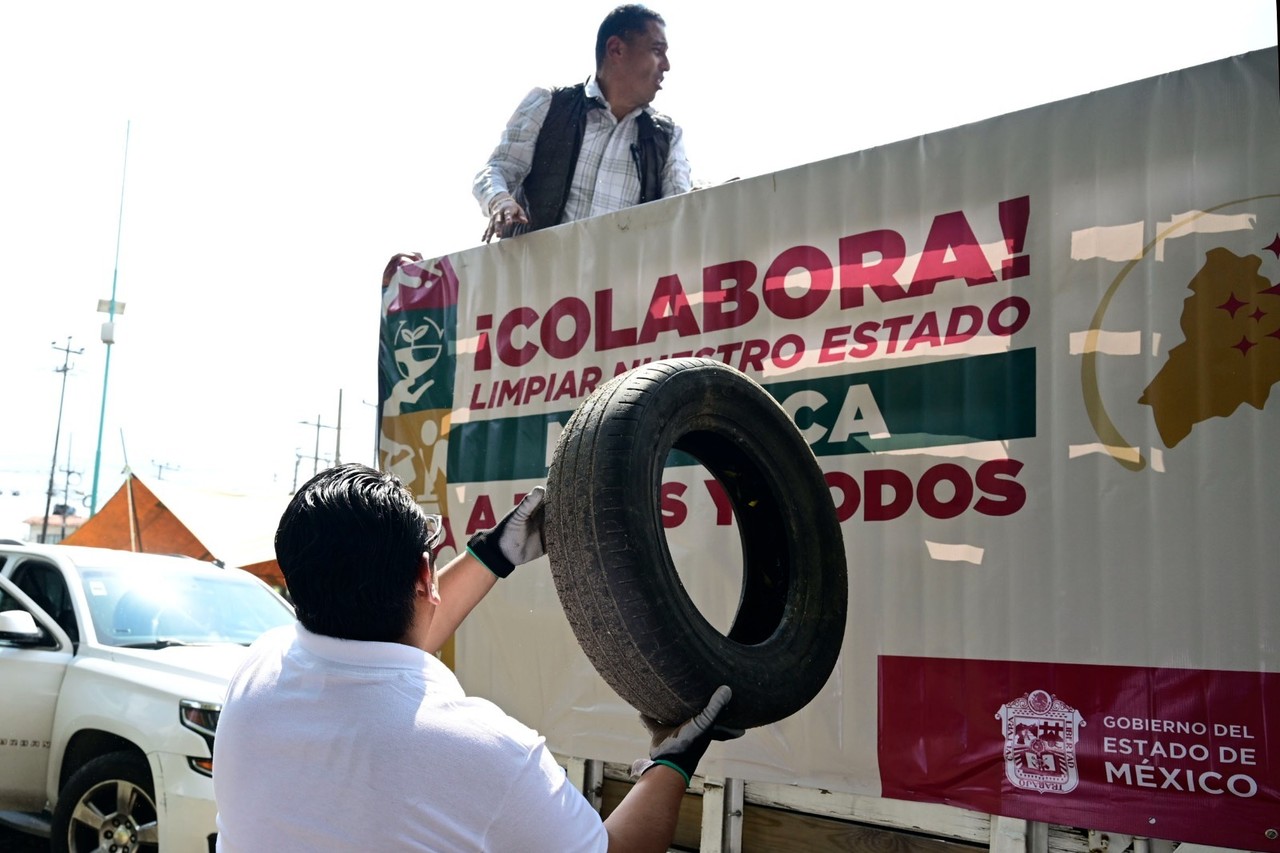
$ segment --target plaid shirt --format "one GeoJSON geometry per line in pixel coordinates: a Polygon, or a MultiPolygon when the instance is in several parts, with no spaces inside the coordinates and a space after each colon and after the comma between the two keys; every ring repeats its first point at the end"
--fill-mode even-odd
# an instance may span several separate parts
{"type": "MultiPolygon", "coordinates": [[[[619,121],[613,115],[594,77],[586,83],[586,95],[604,105],[603,109],[588,109],[585,133],[571,183],[562,222],[578,220],[622,209],[636,204],[640,197],[641,186],[630,148],[637,138],[636,117],[642,109],[652,114],[651,107],[638,108],[619,121]]],[[[492,199],[502,192],[516,193],[531,168],[536,141],[551,104],[551,90],[536,87],[525,98],[512,116],[487,164],[477,175],[473,183],[473,194],[487,217],[492,199]]],[[[692,185],[681,128],[675,126],[662,178],[663,198],[689,191],[692,185]]]]}

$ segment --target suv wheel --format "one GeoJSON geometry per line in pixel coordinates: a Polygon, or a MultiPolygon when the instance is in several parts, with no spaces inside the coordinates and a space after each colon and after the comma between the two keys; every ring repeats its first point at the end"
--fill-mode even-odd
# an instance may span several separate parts
{"type": "Polygon", "coordinates": [[[158,822],[150,770],[144,757],[130,752],[115,752],[93,759],[74,773],[60,794],[53,816],[50,848],[56,853],[80,853],[84,851],[115,851],[119,853],[153,853],[158,850],[158,822]]]}

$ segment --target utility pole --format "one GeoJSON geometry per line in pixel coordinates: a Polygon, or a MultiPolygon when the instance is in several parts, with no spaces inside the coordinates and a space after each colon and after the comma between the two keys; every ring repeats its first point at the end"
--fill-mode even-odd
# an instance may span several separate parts
{"type": "Polygon", "coordinates": [[[318,465],[322,460],[327,466],[330,462],[330,457],[315,456],[303,454],[300,449],[295,449],[295,461],[293,487],[291,494],[295,494],[297,490],[298,472],[299,466],[302,460],[309,459],[313,459],[313,467],[318,473],[318,465]]]}
{"type": "Polygon", "coordinates": [[[336,428],[334,465],[341,465],[340,447],[342,424],[342,390],[340,387],[338,398],[337,423],[336,428]]]}
{"type": "Polygon", "coordinates": [[[318,413],[316,422],[301,421],[300,424],[316,427],[316,432],[315,449],[312,457],[313,461],[313,476],[318,474],[318,463],[320,459],[320,433],[322,428],[336,429],[337,427],[322,422],[321,416],[318,413]]]}
{"type": "Polygon", "coordinates": [[[175,471],[180,470],[180,466],[170,465],[167,463],[152,461],[152,465],[156,466],[157,470],[157,480],[163,480],[163,473],[167,470],[175,471]]]}
{"type": "Polygon", "coordinates": [[[61,539],[65,540],[67,535],[66,517],[70,512],[70,488],[72,484],[72,476],[78,483],[81,472],[71,469],[71,442],[72,436],[69,435],[65,467],[61,470],[64,474],[64,492],[63,511],[60,515],[62,520],[61,539]]]}
{"type": "Polygon", "coordinates": [[[64,352],[64,363],[62,367],[55,368],[55,372],[62,373],[62,378],[59,407],[50,475],[46,496],[46,505],[42,522],[40,541],[45,542],[47,538],[49,512],[54,491],[54,480],[56,473],[56,464],[65,396],[66,378],[72,367],[68,361],[71,354],[83,354],[83,348],[76,350],[71,349],[71,337],[69,336],[65,347],[58,347],[55,341],[51,343],[52,347],[56,350],[64,352]]]}

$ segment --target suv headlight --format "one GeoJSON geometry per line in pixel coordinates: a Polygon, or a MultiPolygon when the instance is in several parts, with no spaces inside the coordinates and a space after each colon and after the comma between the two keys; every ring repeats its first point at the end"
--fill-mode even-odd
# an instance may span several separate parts
{"type": "Polygon", "coordinates": [[[210,757],[188,757],[189,766],[198,773],[211,777],[213,772],[213,763],[212,758],[216,728],[221,709],[221,704],[204,702],[183,698],[180,702],[180,721],[183,726],[199,734],[205,741],[208,747],[210,757]]]}

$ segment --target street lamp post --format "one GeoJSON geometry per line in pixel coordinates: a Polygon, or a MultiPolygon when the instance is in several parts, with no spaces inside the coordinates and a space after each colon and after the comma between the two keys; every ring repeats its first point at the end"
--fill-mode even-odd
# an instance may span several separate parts
{"type": "Polygon", "coordinates": [[[124,199],[125,181],[127,174],[127,165],[129,133],[131,122],[127,122],[122,182],[118,218],[117,239],[114,264],[111,297],[107,302],[99,301],[99,312],[106,311],[109,320],[102,326],[102,339],[106,347],[106,351],[99,425],[95,455],[89,511],[91,518],[96,511],[101,463],[101,454],[111,353],[111,346],[114,342],[114,320],[117,309],[123,314],[123,303],[117,303],[116,296],[124,199]]]}

